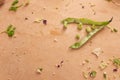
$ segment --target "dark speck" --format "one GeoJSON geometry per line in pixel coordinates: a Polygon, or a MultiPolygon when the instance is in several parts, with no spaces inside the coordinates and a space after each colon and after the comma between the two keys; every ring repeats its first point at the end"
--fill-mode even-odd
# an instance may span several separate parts
{"type": "Polygon", "coordinates": [[[82,9],[84,9],[84,6],[82,6],[82,9]]]}
{"type": "Polygon", "coordinates": [[[60,65],[57,65],[57,68],[60,68],[60,65]]]}
{"type": "Polygon", "coordinates": [[[25,20],[28,20],[27,16],[26,18],[25,16],[25,20]]]}
{"type": "Polygon", "coordinates": [[[60,62],[61,63],[56,66],[58,68],[62,67],[64,61],[63,60],[60,62]]]}
{"type": "Polygon", "coordinates": [[[43,9],[44,10],[46,10],[45,6],[43,9]]]}
{"type": "Polygon", "coordinates": [[[118,70],[117,69],[113,69],[113,72],[117,72],[118,70]]]}
{"type": "Polygon", "coordinates": [[[61,61],[60,64],[61,64],[65,61],[61,61]]]}
{"type": "Polygon", "coordinates": [[[47,25],[47,20],[43,20],[43,24],[46,25],[47,25]]]}
{"type": "Polygon", "coordinates": [[[96,12],[94,12],[94,15],[96,15],[96,12]]]}

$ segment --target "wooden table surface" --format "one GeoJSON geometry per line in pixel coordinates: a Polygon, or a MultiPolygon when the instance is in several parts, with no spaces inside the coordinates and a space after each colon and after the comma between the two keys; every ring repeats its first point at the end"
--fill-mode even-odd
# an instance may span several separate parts
{"type": "MultiPolygon", "coordinates": [[[[101,61],[109,62],[109,58],[110,59],[114,57],[120,58],[120,6],[113,4],[115,3],[104,1],[106,0],[30,0],[30,4],[29,5],[25,7],[23,6],[19,8],[16,12],[13,12],[8,10],[10,7],[13,0],[6,0],[4,5],[0,8],[0,32],[2,32],[6,30],[9,24],[11,24],[15,26],[16,27],[15,34],[12,38],[9,38],[6,33],[4,33],[0,34],[0,80],[86,80],[83,76],[82,72],[89,72],[93,70],[97,71],[97,76],[93,79],[96,80],[104,80],[103,76],[103,72],[107,72],[107,76],[109,79],[107,80],[120,80],[120,70],[116,71],[118,72],[113,72],[114,67],[110,61],[110,63],[106,69],[102,71],[98,67],[101,61]],[[117,33],[111,32],[109,28],[105,28],[96,35],[88,42],[82,47],[81,48],[77,50],[73,50],[69,49],[69,46],[75,42],[76,42],[75,35],[80,33],[81,37],[84,37],[85,35],[84,31],[78,31],[76,25],[72,24],[73,25],[69,25],[68,29],[64,30],[63,31],[63,26],[60,21],[68,17],[85,18],[89,18],[98,21],[104,21],[108,20],[112,17],[114,18],[112,23],[110,23],[110,26],[115,27],[118,31],[117,33]],[[92,51],[97,48],[102,48],[103,52],[97,59],[96,56],[92,54],[92,51]],[[33,21],[37,19],[43,19],[47,20],[47,25],[44,25],[41,21],[40,23],[36,23],[33,21]],[[43,70],[40,75],[35,71],[39,68],[42,68],[43,70]],[[61,61],[63,61],[62,65],[58,69],[55,65],[59,65],[61,61]],[[89,60],[89,63],[84,63],[86,64],[82,65],[85,59],[89,60]],[[29,18],[26,21],[25,18],[29,18]],[[89,69],[87,68],[92,67],[89,69]]],[[[19,4],[21,4],[25,2],[27,0],[20,0],[19,4]]],[[[89,78],[88,78],[88,80],[93,80],[89,78]]]]}

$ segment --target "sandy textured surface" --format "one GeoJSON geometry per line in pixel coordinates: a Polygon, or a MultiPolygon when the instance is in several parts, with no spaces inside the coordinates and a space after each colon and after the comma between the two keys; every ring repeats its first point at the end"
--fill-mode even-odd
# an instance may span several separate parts
{"type": "MultiPolygon", "coordinates": [[[[103,72],[107,72],[110,79],[108,80],[120,80],[120,73],[119,69],[118,72],[113,72],[114,67],[111,62],[110,64],[105,70],[101,71],[98,67],[100,63],[102,60],[108,62],[108,60],[114,56],[116,57],[120,57],[120,6],[116,6],[116,5],[110,2],[108,2],[104,0],[31,0],[29,5],[28,6],[19,8],[17,12],[11,12],[8,10],[13,0],[6,0],[4,5],[0,8],[0,32],[5,31],[9,24],[13,24],[16,28],[16,30],[15,34],[13,38],[9,38],[6,33],[0,34],[0,80],[85,80],[85,79],[82,74],[82,72],[88,72],[92,70],[93,70],[97,71],[97,75],[95,79],[93,80],[104,80],[102,76],[103,72]],[[76,29],[76,25],[70,25],[68,29],[64,31],[63,28],[62,24],[60,23],[62,19],[66,18],[68,17],[74,17],[78,18],[83,17],[88,18],[99,21],[103,21],[108,20],[112,17],[114,18],[112,23],[109,25],[115,27],[119,30],[118,31],[117,33],[113,33],[109,30],[111,29],[106,28],[100,32],[95,36],[85,45],[81,48],[77,50],[73,50],[69,49],[69,46],[75,42],[77,42],[75,38],[76,34],[80,34],[83,38],[84,34],[84,31],[79,31],[76,29]],[[90,53],[96,48],[100,48],[105,52],[101,54],[100,54],[99,58],[96,58],[96,56],[90,53]],[[36,19],[46,19],[47,21],[47,26],[42,23],[34,23],[35,18],[36,19]],[[43,68],[43,70],[41,74],[37,74],[35,70],[39,67],[43,68]],[[91,62],[84,65],[85,66],[81,65],[85,59],[87,59],[91,62]],[[54,65],[61,63],[59,62],[64,61],[62,65],[62,67],[58,68],[54,65]],[[91,4],[95,5],[94,7],[90,7],[91,4]],[[24,20],[27,16],[28,20],[24,20]],[[53,41],[57,39],[57,42],[53,41]],[[88,70],[88,67],[92,68],[88,70]],[[84,6],[84,8],[81,7],[84,6]]],[[[22,3],[26,0],[20,0],[20,3],[22,3]]],[[[91,80],[93,79],[89,79],[87,80],[91,80]]]]}

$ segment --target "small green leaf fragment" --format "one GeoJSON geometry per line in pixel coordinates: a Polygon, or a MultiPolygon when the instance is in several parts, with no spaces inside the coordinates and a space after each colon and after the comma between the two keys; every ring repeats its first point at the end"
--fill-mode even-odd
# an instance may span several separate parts
{"type": "Polygon", "coordinates": [[[120,58],[116,58],[112,60],[114,61],[113,62],[114,66],[119,67],[120,67],[120,58]]]}
{"type": "Polygon", "coordinates": [[[95,78],[97,74],[97,72],[95,71],[91,71],[90,73],[90,77],[93,78],[95,78]]]}
{"type": "Polygon", "coordinates": [[[12,6],[8,9],[11,11],[15,11],[16,12],[18,8],[19,8],[23,5],[22,4],[18,6],[12,6]]]}
{"type": "Polygon", "coordinates": [[[15,5],[20,2],[18,0],[14,0],[12,4],[13,7],[15,5]]]}
{"type": "Polygon", "coordinates": [[[17,11],[18,7],[12,6],[8,9],[11,11],[17,11]]]}
{"type": "Polygon", "coordinates": [[[15,27],[12,26],[14,25],[9,25],[6,31],[6,32],[10,38],[11,37],[14,35],[15,31],[15,27]]]}
{"type": "Polygon", "coordinates": [[[14,0],[13,3],[12,2],[10,9],[9,7],[9,11],[13,11],[16,12],[18,8],[22,6],[22,5],[23,4],[16,6],[19,2],[18,0],[14,0]]]}

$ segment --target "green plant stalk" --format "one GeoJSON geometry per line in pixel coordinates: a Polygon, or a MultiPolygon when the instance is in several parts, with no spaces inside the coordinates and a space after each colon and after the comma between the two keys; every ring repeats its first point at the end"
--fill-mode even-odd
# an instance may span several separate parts
{"type": "MultiPolygon", "coordinates": [[[[112,17],[110,21],[109,19],[108,23],[107,22],[105,23],[104,21],[103,25],[99,26],[99,28],[97,28],[91,32],[84,38],[80,41],[75,43],[74,44],[70,46],[70,48],[75,49],[82,47],[88,40],[89,42],[89,38],[90,40],[94,35],[100,31],[108,24],[112,21],[113,18],[112,17]]],[[[102,23],[101,22],[101,24],[102,24],[102,23]]]]}
{"type": "Polygon", "coordinates": [[[11,6],[9,9],[9,11],[15,11],[16,12],[18,8],[19,8],[23,5],[22,4],[18,6],[11,6]]]}
{"type": "Polygon", "coordinates": [[[98,32],[104,28],[104,26],[102,26],[98,28],[91,32],[84,38],[80,41],[75,43],[74,44],[70,46],[70,48],[75,49],[82,47],[88,40],[98,32]]]}
{"type": "MultiPolygon", "coordinates": [[[[109,24],[111,22],[109,21],[100,21],[102,22],[95,21],[85,18],[67,18],[62,21],[62,22],[65,28],[67,28],[67,25],[73,23],[80,24],[80,23],[84,25],[84,24],[89,25],[99,26],[103,26],[109,24]]],[[[112,17],[111,21],[113,19],[112,17]]]]}
{"type": "MultiPolygon", "coordinates": [[[[84,24],[90,25],[101,26],[109,24],[109,21],[104,21],[100,22],[91,20],[86,18],[81,18],[77,20],[84,24]]],[[[79,22],[78,21],[78,23],[79,23],[79,22]]]]}
{"type": "Polygon", "coordinates": [[[14,6],[18,3],[20,2],[18,0],[14,0],[12,4],[12,6],[14,6]]]}

